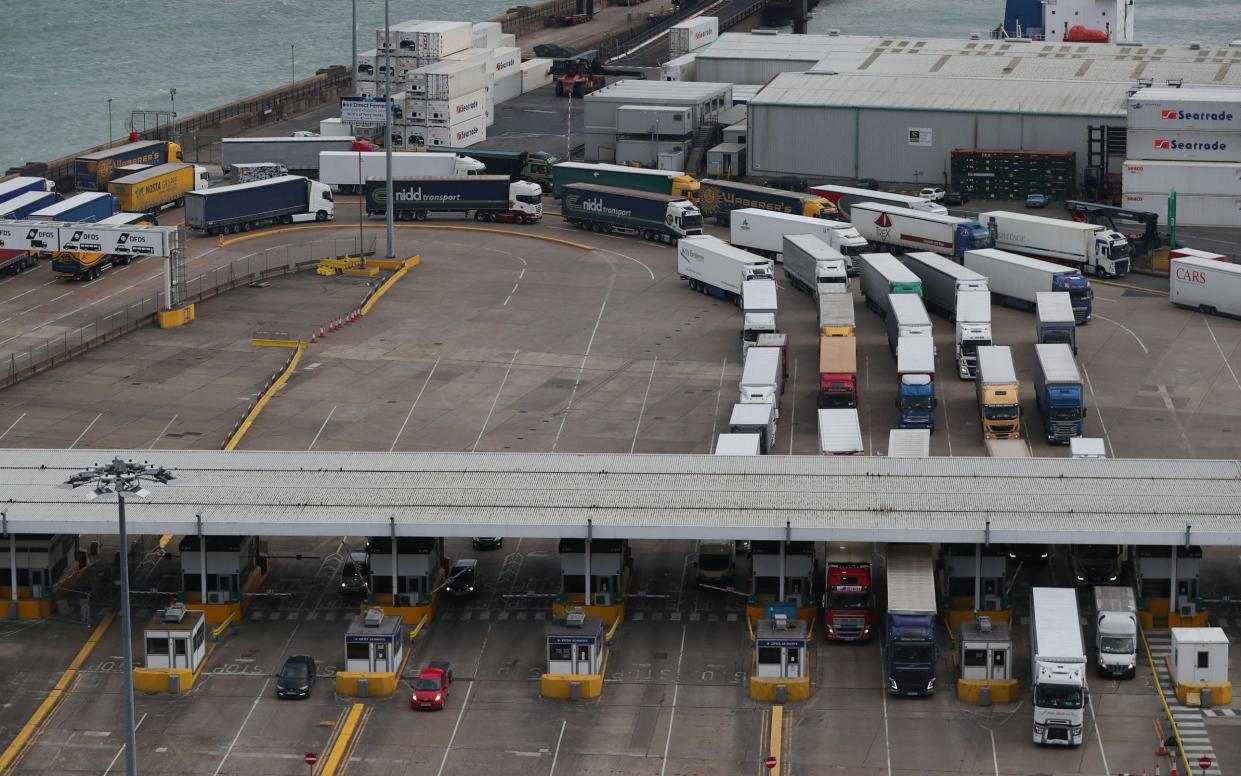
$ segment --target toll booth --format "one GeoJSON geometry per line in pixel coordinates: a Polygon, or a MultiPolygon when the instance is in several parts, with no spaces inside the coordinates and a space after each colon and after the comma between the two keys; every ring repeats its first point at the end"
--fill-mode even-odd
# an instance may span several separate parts
{"type": "Polygon", "coordinates": [[[590,615],[577,607],[550,622],[545,629],[547,671],[541,676],[540,693],[545,698],[568,700],[594,699],[600,697],[603,687],[603,674],[606,667],[605,649],[606,639],[604,618],[590,615]]]}
{"type": "Polygon", "coordinates": [[[178,543],[183,586],[187,602],[202,604],[231,604],[243,602],[245,594],[257,589],[266,570],[259,538],[255,536],[206,536],[205,601],[202,596],[204,573],[200,541],[198,535],[187,535],[178,543]]]}
{"type": "Polygon", "coordinates": [[[995,702],[1010,702],[1017,699],[1017,684],[1013,662],[1013,646],[1010,622],[994,619],[988,616],[981,616],[959,624],[956,641],[959,672],[958,699],[985,705],[995,702]]]}
{"type": "Polygon", "coordinates": [[[781,586],[781,548],[783,545],[783,602],[797,609],[797,619],[808,622],[814,614],[818,601],[817,581],[818,575],[814,542],[804,541],[781,542],[777,541],[754,541],[751,545],[751,568],[752,578],[751,597],[746,614],[753,625],[765,617],[765,605],[769,603],[779,603],[781,586]]]}
{"type": "Polygon", "coordinates": [[[586,614],[600,617],[610,627],[624,614],[624,597],[632,572],[633,562],[628,541],[623,539],[591,539],[588,553],[585,539],[560,539],[558,550],[561,560],[562,577],[560,598],[553,603],[553,615],[563,617],[574,607],[584,607],[586,614]],[[589,572],[589,589],[587,589],[587,576],[589,572]]]}
{"type": "Polygon", "coordinates": [[[84,566],[80,555],[77,535],[63,534],[0,535],[0,596],[6,603],[0,609],[0,618],[15,619],[32,619],[50,617],[56,587],[70,574],[84,566]]]}
{"type": "Polygon", "coordinates": [[[364,674],[371,673],[396,673],[402,664],[404,643],[402,637],[404,623],[400,616],[388,615],[382,609],[370,608],[363,614],[355,616],[344,635],[346,664],[345,671],[364,674]]]}
{"type": "Polygon", "coordinates": [[[1006,592],[1008,585],[1007,574],[1008,554],[1004,545],[960,544],[943,544],[940,549],[939,570],[944,607],[947,611],[949,627],[954,631],[963,623],[974,619],[976,613],[984,613],[994,621],[1011,621],[1012,614],[1006,592]]]}
{"type": "Polygon", "coordinates": [[[367,548],[371,576],[369,582],[374,602],[404,607],[423,607],[433,604],[433,593],[445,574],[443,539],[439,537],[397,537],[395,549],[391,537],[369,537],[367,548]],[[395,574],[396,596],[393,598],[394,570],[395,574]]]}
{"type": "Polygon", "coordinates": [[[207,657],[206,618],[204,612],[188,609],[182,604],[178,603],[156,612],[144,629],[145,660],[144,664],[147,669],[185,669],[195,674],[207,657]]]}
{"type": "Polygon", "coordinates": [[[1199,595],[1199,573],[1202,557],[1201,546],[1186,546],[1138,546],[1135,554],[1134,572],[1138,599],[1139,616],[1144,629],[1162,630],[1172,627],[1201,627],[1206,625],[1208,614],[1199,595]],[[1175,578],[1175,600],[1173,596],[1173,582],[1175,578]]]}
{"type": "Polygon", "coordinates": [[[807,621],[792,619],[783,614],[776,614],[771,618],[759,619],[754,627],[754,664],[751,681],[751,698],[778,702],[803,699],[809,696],[809,672],[807,643],[809,635],[807,621]]]}
{"type": "Polygon", "coordinates": [[[1171,631],[1171,644],[1170,671],[1175,687],[1177,698],[1186,706],[1200,706],[1204,708],[1232,703],[1232,689],[1228,673],[1229,641],[1223,629],[1218,627],[1173,627],[1171,631]]]}

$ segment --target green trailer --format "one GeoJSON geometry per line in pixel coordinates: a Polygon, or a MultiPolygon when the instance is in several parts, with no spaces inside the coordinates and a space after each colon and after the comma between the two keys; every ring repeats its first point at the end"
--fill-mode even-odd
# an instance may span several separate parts
{"type": "Polygon", "coordinates": [[[434,152],[452,153],[473,158],[485,165],[488,174],[508,175],[511,180],[524,180],[538,184],[546,190],[550,189],[552,184],[552,167],[560,160],[544,151],[531,152],[489,149],[445,147],[429,147],[427,151],[434,152]]]}
{"type": "Polygon", "coordinates": [[[587,183],[686,198],[696,203],[700,186],[695,178],[680,171],[657,170],[602,163],[562,162],[552,167],[552,184],[554,197],[561,198],[564,186],[575,183],[587,183]]]}

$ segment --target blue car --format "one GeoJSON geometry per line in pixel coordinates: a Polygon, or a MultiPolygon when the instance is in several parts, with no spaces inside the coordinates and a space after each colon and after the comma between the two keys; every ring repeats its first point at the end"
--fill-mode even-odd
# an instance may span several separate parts
{"type": "Polygon", "coordinates": [[[1050,200],[1047,195],[1035,193],[1032,193],[1027,196],[1025,204],[1026,208],[1045,208],[1050,200]]]}

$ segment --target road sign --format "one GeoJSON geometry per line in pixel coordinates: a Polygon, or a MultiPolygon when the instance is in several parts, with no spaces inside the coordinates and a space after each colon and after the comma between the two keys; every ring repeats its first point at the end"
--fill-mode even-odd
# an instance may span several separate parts
{"type": "Polygon", "coordinates": [[[1212,759],[1208,756],[1204,755],[1199,758],[1198,763],[1199,767],[1205,772],[1210,768],[1212,764],[1212,759]]]}
{"type": "Polygon", "coordinates": [[[16,221],[0,221],[0,249],[49,252],[60,251],[74,251],[135,256],[167,256],[171,245],[171,236],[175,231],[175,227],[145,226],[103,226],[79,223],[16,221]]]}
{"type": "Polygon", "coordinates": [[[340,97],[341,120],[346,123],[367,124],[385,124],[387,119],[387,112],[390,101],[382,97],[357,96],[359,97],[340,97]]]}
{"type": "Polygon", "coordinates": [[[0,221],[0,249],[26,251],[60,251],[60,236],[56,224],[40,225],[31,222],[13,221],[0,221]]]}
{"type": "Polygon", "coordinates": [[[317,760],[317,754],[309,752],[304,755],[305,764],[312,765],[316,764],[317,760]]]}
{"type": "Polygon", "coordinates": [[[775,769],[778,763],[777,758],[769,755],[764,762],[765,767],[770,770],[775,769]]]}

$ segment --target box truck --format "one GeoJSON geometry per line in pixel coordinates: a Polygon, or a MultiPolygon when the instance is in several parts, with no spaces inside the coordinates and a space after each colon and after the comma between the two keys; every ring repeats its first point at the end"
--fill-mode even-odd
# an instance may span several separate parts
{"type": "Polygon", "coordinates": [[[1030,629],[1031,685],[1033,708],[1033,741],[1037,744],[1077,746],[1083,741],[1083,712],[1087,693],[1084,674],[1085,656],[1078,611],[1076,591],[1071,588],[1050,588],[1036,587],[1031,590],[1030,629]]]}
{"type": "Polygon", "coordinates": [[[958,291],[955,309],[954,353],[960,379],[975,379],[977,372],[977,347],[992,345],[991,298],[989,291],[958,291]]]}
{"type": "Polygon", "coordinates": [[[864,450],[857,408],[841,408],[839,409],[818,409],[819,451],[821,455],[864,455],[864,450]]]}
{"type": "Polygon", "coordinates": [[[60,200],[59,195],[53,191],[49,192],[29,191],[18,195],[0,204],[0,219],[15,220],[24,220],[32,213],[48,208],[60,200]]]}
{"type": "Polygon", "coordinates": [[[777,307],[776,286],[774,280],[767,278],[756,278],[743,281],[742,292],[743,325],[741,331],[742,355],[751,347],[756,344],[759,335],[777,332],[776,319],[777,307]]]}
{"type": "Polygon", "coordinates": [[[930,431],[926,429],[904,429],[898,428],[889,430],[889,439],[887,456],[891,458],[925,458],[930,456],[930,431]]]}
{"type": "Polygon", "coordinates": [[[1075,355],[1077,353],[1076,332],[1076,322],[1069,294],[1064,292],[1037,292],[1036,297],[1036,342],[1042,344],[1067,344],[1075,355]]]}
{"type": "MultiPolygon", "coordinates": [[[[81,250],[63,250],[51,253],[51,267],[57,278],[67,280],[88,281],[99,277],[103,271],[115,265],[128,265],[134,258],[128,254],[119,254],[115,255],[81,250]]],[[[124,212],[99,220],[98,226],[120,226],[153,224],[154,218],[144,213],[133,213],[124,212]]],[[[84,235],[81,239],[84,243],[90,235],[84,235]]]]}
{"type": "Polygon", "coordinates": [[[742,377],[739,383],[739,403],[757,403],[770,402],[775,409],[778,419],[782,390],[782,352],[777,348],[755,346],[748,349],[745,355],[742,377]]]}
{"type": "MultiPolygon", "coordinates": [[[[461,213],[468,218],[472,212],[475,221],[498,221],[530,224],[539,221],[542,215],[542,193],[539,185],[521,181],[513,182],[504,175],[455,175],[446,177],[418,177],[393,180],[394,219],[424,221],[430,213],[461,213]]],[[[381,178],[368,178],[364,188],[367,215],[382,215],[386,213],[386,181],[381,178]]]]}
{"type": "Polygon", "coordinates": [[[638,168],[606,163],[571,162],[559,162],[552,167],[553,195],[561,199],[565,194],[564,187],[577,183],[586,183],[673,196],[679,199],[688,199],[692,202],[698,201],[700,186],[699,181],[684,172],[638,168]]]}
{"type": "MultiPolygon", "coordinates": [[[[345,193],[359,193],[367,179],[387,177],[386,152],[324,151],[319,154],[319,181],[345,193]]],[[[446,177],[489,173],[484,164],[470,157],[438,153],[416,152],[392,152],[392,172],[394,178],[446,177]]]]}
{"type": "Polygon", "coordinates": [[[1012,360],[1010,346],[993,346],[977,347],[978,369],[976,381],[976,396],[984,439],[1021,439],[1021,411],[1019,386],[1012,360]]]}
{"type": "Polygon", "coordinates": [[[167,163],[184,161],[181,147],[174,142],[154,140],[134,142],[83,155],[75,159],[74,168],[75,186],[78,191],[107,191],[107,186],[114,176],[117,168],[134,164],[158,165],[167,163]]]}
{"type": "Polygon", "coordinates": [[[977,221],[945,215],[920,212],[881,203],[865,202],[853,206],[851,222],[862,237],[874,245],[876,249],[897,252],[908,250],[928,250],[959,259],[966,250],[989,248],[994,245],[994,238],[988,229],[977,221]]]}
{"type": "Polygon", "coordinates": [[[822,409],[847,408],[857,407],[859,402],[857,386],[857,340],[853,337],[820,336],[819,360],[820,376],[817,406],[822,409]]]}
{"type": "Polygon", "coordinates": [[[19,176],[0,182],[0,205],[22,194],[30,192],[43,193],[56,191],[56,187],[53,181],[43,178],[28,176],[19,176]]]}
{"type": "Polygon", "coordinates": [[[888,544],[886,550],[887,586],[887,606],[884,656],[887,690],[890,694],[912,696],[930,695],[935,691],[938,654],[936,643],[937,610],[935,570],[930,546],[888,544]]]}
{"type": "Polygon", "coordinates": [[[1133,678],[1136,672],[1138,635],[1137,630],[1137,608],[1133,589],[1129,587],[1098,585],[1093,587],[1095,610],[1095,645],[1097,652],[1097,674],[1103,678],[1133,678]]]}
{"type": "Polygon", "coordinates": [[[839,284],[822,284],[817,288],[818,320],[821,335],[831,337],[854,337],[856,323],[853,295],[839,284]]]}
{"type": "Polygon", "coordinates": [[[979,214],[979,219],[994,233],[996,249],[1057,261],[1081,270],[1085,274],[1115,278],[1127,275],[1130,267],[1131,246],[1121,233],[1100,225],[1014,212],[991,211],[979,214]]]}
{"type": "Polygon", "coordinates": [[[949,211],[943,205],[920,197],[860,188],[825,184],[810,187],[810,193],[824,198],[836,206],[842,218],[850,220],[852,207],[857,203],[870,202],[885,204],[923,212],[946,215],[949,211]]]}
{"type": "Polygon", "coordinates": [[[767,455],[773,451],[776,439],[776,410],[770,402],[762,403],[739,403],[734,405],[730,418],[730,432],[734,434],[757,434],[760,438],[760,452],[767,455]]]}
{"type": "Polygon", "coordinates": [[[334,218],[334,204],[329,186],[300,176],[281,177],[190,192],[185,194],[185,225],[200,234],[227,234],[245,231],[267,224],[285,224],[308,221],[324,222],[334,218]]]}
{"type": "Polygon", "coordinates": [[[895,402],[898,415],[898,427],[904,429],[926,429],[933,433],[935,426],[935,411],[938,401],[935,395],[935,350],[933,341],[930,336],[899,337],[896,348],[898,389],[895,402]]]}
{"type": "Polygon", "coordinates": [[[931,322],[920,297],[915,294],[890,294],[887,299],[887,313],[884,318],[890,352],[895,355],[898,338],[921,337],[929,339],[933,336],[931,322]]]}
{"type": "Polygon", "coordinates": [[[144,213],[155,216],[164,209],[183,206],[185,192],[206,189],[210,185],[206,168],[198,165],[182,163],[168,163],[152,166],[139,172],[115,178],[108,185],[108,191],[118,199],[120,209],[125,212],[144,213]]]}
{"type": "Polygon", "coordinates": [[[835,218],[837,214],[836,208],[823,198],[798,192],[725,180],[705,179],[700,182],[699,202],[705,218],[713,218],[718,226],[730,224],[730,213],[735,210],[751,208],[814,218],[835,218]]]}
{"type": "Polygon", "coordinates": [[[472,158],[485,165],[487,174],[500,174],[509,175],[512,180],[524,180],[538,184],[546,191],[552,191],[552,168],[560,160],[544,151],[531,152],[493,149],[459,148],[448,146],[429,148],[430,153],[454,153],[472,158]]]}
{"type": "Polygon", "coordinates": [[[710,235],[699,235],[681,238],[677,243],[677,267],[680,278],[687,281],[690,289],[738,304],[741,300],[742,284],[747,279],[772,278],[772,264],[770,260],[733,247],[724,241],[710,235]]]}
{"type": "Polygon", "coordinates": [[[291,174],[317,178],[320,172],[320,153],[324,151],[354,151],[354,139],[350,137],[283,137],[242,137],[221,139],[221,167],[227,175],[234,164],[266,162],[282,164],[291,174]]]}
{"type": "Polygon", "coordinates": [[[909,294],[922,295],[921,282],[916,275],[892,255],[885,253],[868,253],[860,255],[861,273],[861,289],[864,300],[869,308],[882,316],[886,315],[888,307],[887,302],[889,295],[900,294],[909,294]]]}
{"type": "Polygon", "coordinates": [[[815,235],[804,234],[800,235],[784,235],[783,242],[784,274],[793,287],[808,293],[813,297],[817,294],[818,286],[822,284],[838,284],[848,288],[849,282],[846,270],[846,258],[815,235]]]}
{"type": "Polygon", "coordinates": [[[1088,323],[1092,315],[1093,292],[1088,281],[1076,270],[1041,260],[994,249],[967,251],[964,261],[965,266],[987,277],[989,289],[997,301],[1010,306],[1028,310],[1035,309],[1038,292],[1067,292],[1070,297],[1075,319],[1080,326],[1088,323]]]}
{"type": "Polygon", "coordinates": [[[835,641],[867,641],[871,636],[875,604],[873,590],[872,546],[869,542],[830,542],[826,542],[826,578],[823,605],[827,639],[835,641]]]}
{"type": "Polygon", "coordinates": [[[563,186],[562,217],[566,222],[599,232],[638,235],[648,240],[656,240],[670,244],[684,237],[703,234],[702,214],[689,200],[682,197],[611,186],[582,183],[574,183],[563,186]]]}
{"type": "Polygon", "coordinates": [[[936,253],[926,252],[911,252],[903,255],[903,264],[920,279],[923,299],[928,309],[937,309],[947,316],[951,322],[955,318],[955,305],[960,291],[988,291],[986,277],[936,253]]]}
{"type": "Polygon", "coordinates": [[[1171,259],[1170,286],[1170,300],[1172,304],[1198,310],[1205,314],[1241,317],[1241,266],[1193,257],[1171,259]]]}
{"type": "Polygon", "coordinates": [[[1072,438],[1082,436],[1084,432],[1084,419],[1087,413],[1084,403],[1084,391],[1082,379],[1070,347],[1066,344],[1036,344],[1035,390],[1039,414],[1042,420],[1043,430],[1049,443],[1068,445],[1072,438]]]}
{"type": "Polygon", "coordinates": [[[857,275],[856,256],[866,250],[866,244],[852,227],[841,222],[792,214],[780,213],[754,208],[742,208],[733,212],[730,222],[730,242],[737,246],[772,258],[778,261],[782,261],[783,239],[786,235],[809,234],[816,236],[843,254],[847,260],[847,272],[851,275],[857,275]]]}
{"type": "Polygon", "coordinates": [[[114,215],[118,212],[117,198],[105,192],[82,192],[38,210],[30,213],[26,218],[30,220],[65,222],[97,222],[114,215]]]}

